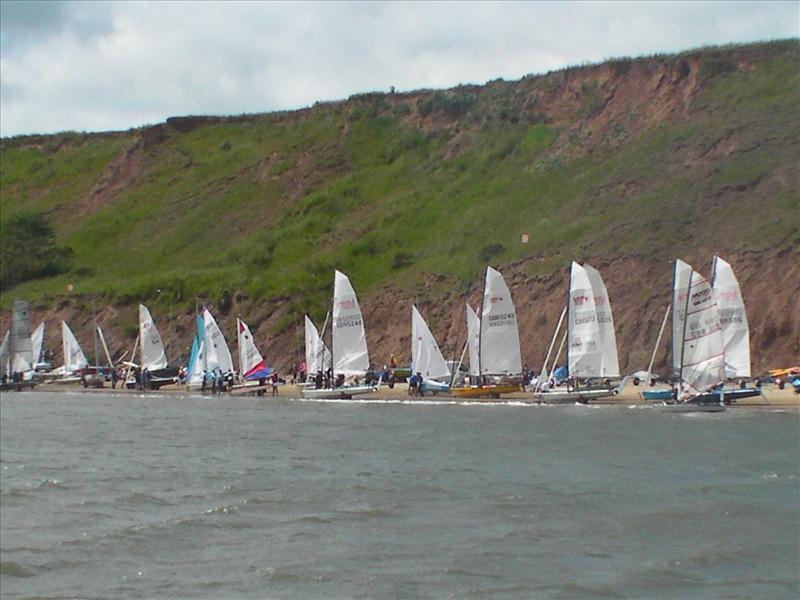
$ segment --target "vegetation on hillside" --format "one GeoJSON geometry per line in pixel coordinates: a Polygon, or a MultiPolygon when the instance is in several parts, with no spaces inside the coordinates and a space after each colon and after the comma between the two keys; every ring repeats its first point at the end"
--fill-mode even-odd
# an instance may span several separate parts
{"type": "Polygon", "coordinates": [[[361,291],[398,278],[411,284],[435,273],[447,275],[447,285],[466,286],[490,263],[497,265],[533,256],[528,274],[551,271],[573,258],[595,255],[673,257],[675,246],[713,235],[737,251],[795,246],[800,242],[798,208],[798,42],[794,40],[636,60],[620,59],[605,64],[451,90],[397,94],[367,94],[297,112],[225,118],[182,118],[156,127],[116,134],[40,136],[3,140],[0,158],[0,204],[3,226],[3,304],[13,297],[54,298],[69,284],[117,303],[151,299],[189,307],[198,299],[215,301],[231,290],[251,299],[290,302],[289,319],[306,311],[320,317],[330,291],[334,266],[348,273],[361,291]],[[75,252],[70,264],[54,261],[58,268],[18,270],[19,252],[12,236],[15,220],[34,211],[47,215],[59,243],[75,252]]]}

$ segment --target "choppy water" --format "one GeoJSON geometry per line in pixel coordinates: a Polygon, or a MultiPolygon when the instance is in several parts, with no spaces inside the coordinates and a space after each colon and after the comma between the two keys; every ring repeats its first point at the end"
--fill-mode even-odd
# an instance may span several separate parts
{"type": "Polygon", "coordinates": [[[5,393],[0,404],[0,595],[11,598],[797,598],[800,554],[799,412],[735,409],[717,415],[671,415],[644,408],[604,407],[542,407],[319,403],[224,398],[124,397],[96,394],[5,393]]]}

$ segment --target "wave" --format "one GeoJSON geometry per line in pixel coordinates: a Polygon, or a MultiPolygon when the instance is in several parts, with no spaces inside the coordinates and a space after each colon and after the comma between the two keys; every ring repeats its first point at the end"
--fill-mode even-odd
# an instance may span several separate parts
{"type": "Polygon", "coordinates": [[[3,576],[23,578],[34,577],[39,573],[35,568],[12,561],[0,561],[0,572],[3,576]]]}

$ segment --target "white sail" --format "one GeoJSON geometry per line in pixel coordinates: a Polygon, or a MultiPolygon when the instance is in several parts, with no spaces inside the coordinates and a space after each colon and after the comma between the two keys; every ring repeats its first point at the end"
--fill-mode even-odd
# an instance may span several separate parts
{"type": "Polygon", "coordinates": [[[45,324],[43,320],[36,328],[31,335],[32,353],[34,368],[41,360],[42,351],[43,345],[45,328],[45,324]]]}
{"type": "Polygon", "coordinates": [[[682,343],[684,318],[686,301],[690,279],[692,271],[692,267],[683,261],[679,259],[675,261],[674,270],[673,282],[672,313],[672,360],[673,372],[677,375],[680,369],[680,359],[682,343]]]}
{"type": "Polygon", "coordinates": [[[440,350],[427,324],[416,307],[412,305],[412,330],[411,339],[412,373],[420,372],[423,377],[432,379],[450,377],[450,371],[440,350]]]}
{"type": "Polygon", "coordinates": [[[599,272],[588,264],[584,264],[583,267],[590,281],[594,298],[594,304],[600,336],[602,351],[602,364],[599,377],[619,377],[620,375],[617,345],[611,304],[606,287],[599,272]]]}
{"type": "Polygon", "coordinates": [[[203,314],[205,331],[206,368],[210,370],[220,370],[222,373],[233,372],[233,361],[228,346],[222,333],[214,318],[208,309],[204,308],[203,314]]]}
{"type": "Polygon", "coordinates": [[[585,269],[573,261],[571,267],[568,306],[568,364],[570,377],[597,377],[601,375],[603,359],[603,350],[600,330],[597,321],[597,315],[595,307],[594,294],[590,279],[585,269]]]}
{"type": "Polygon", "coordinates": [[[470,364],[469,373],[471,377],[479,377],[480,349],[480,319],[477,314],[468,303],[466,307],[468,339],[467,343],[468,347],[470,364]]]}
{"type": "Polygon", "coordinates": [[[243,320],[237,318],[237,331],[240,366],[240,375],[242,379],[249,380],[257,380],[266,377],[271,370],[267,369],[266,364],[261,354],[255,344],[248,326],[243,320]]]}
{"type": "Polygon", "coordinates": [[[79,344],[73,333],[66,323],[62,320],[62,343],[64,358],[64,364],[63,368],[65,373],[75,372],[88,366],[88,362],[79,344]]]}
{"type": "Polygon", "coordinates": [[[167,368],[167,361],[162,340],[149,311],[143,304],[139,304],[139,311],[140,344],[141,360],[141,367],[145,367],[151,371],[167,368]]]}
{"type": "Polygon", "coordinates": [[[34,360],[32,350],[30,321],[29,316],[29,303],[25,301],[17,300],[13,302],[9,344],[10,352],[11,372],[24,373],[33,369],[34,365],[34,360]]]}
{"type": "Polygon", "coordinates": [[[331,355],[330,350],[326,347],[315,326],[312,320],[306,314],[305,319],[305,334],[306,366],[307,372],[311,377],[320,370],[324,372],[331,364],[331,355]]]}
{"type": "Polygon", "coordinates": [[[709,282],[699,273],[692,271],[690,274],[687,297],[684,301],[685,319],[681,339],[679,401],[686,401],[709,390],[724,381],[724,356],[722,332],[713,291],[709,282]]]}
{"type": "Polygon", "coordinates": [[[337,270],[335,276],[333,311],[332,342],[333,366],[334,373],[348,376],[361,374],[369,369],[369,359],[362,315],[357,298],[348,277],[337,270]]]}
{"type": "Polygon", "coordinates": [[[6,331],[4,336],[0,345],[0,373],[5,374],[3,375],[9,374],[10,368],[9,345],[10,335],[10,331],[6,331]]]}
{"type": "Polygon", "coordinates": [[[725,373],[727,378],[751,377],[749,330],[746,312],[738,281],[733,272],[731,265],[716,255],[713,260],[712,273],[712,285],[715,295],[721,324],[725,356],[725,373]]]}
{"type": "Polygon", "coordinates": [[[518,329],[514,305],[509,291],[501,274],[491,267],[487,267],[480,328],[480,375],[521,375],[522,369],[518,329]]]}

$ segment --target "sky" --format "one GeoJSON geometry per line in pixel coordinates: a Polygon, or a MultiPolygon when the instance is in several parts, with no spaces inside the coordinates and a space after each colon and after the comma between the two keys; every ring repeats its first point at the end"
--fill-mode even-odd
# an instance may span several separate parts
{"type": "Polygon", "coordinates": [[[365,92],[450,87],[502,78],[509,80],[577,64],[599,62],[607,58],[676,52],[706,45],[800,37],[800,2],[346,2],[175,2],[0,1],[0,136],[65,131],[123,130],[164,121],[167,117],[191,114],[231,115],[296,109],[365,92]]]}

